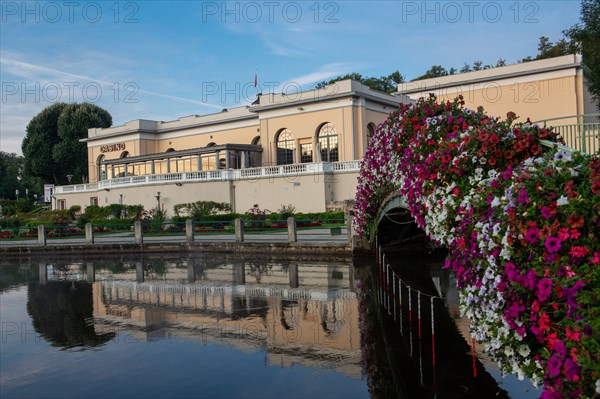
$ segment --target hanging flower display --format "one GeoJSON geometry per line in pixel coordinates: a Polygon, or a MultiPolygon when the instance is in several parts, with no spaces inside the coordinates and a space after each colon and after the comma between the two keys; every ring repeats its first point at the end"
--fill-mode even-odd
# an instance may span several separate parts
{"type": "Polygon", "coordinates": [[[481,107],[476,110],[465,109],[462,97],[440,104],[433,96],[411,104],[404,104],[377,128],[362,163],[358,182],[354,223],[356,231],[369,239],[373,239],[379,209],[384,198],[397,191],[405,200],[414,219],[430,238],[449,249],[446,266],[456,273],[460,294],[460,311],[471,319],[471,333],[500,365],[503,372],[530,378],[534,384],[543,384],[542,398],[593,397],[600,394],[600,366],[596,359],[600,350],[598,335],[600,328],[600,163],[597,157],[570,151],[561,146],[542,146],[541,142],[560,143],[562,139],[553,131],[530,123],[515,123],[516,115],[510,112],[504,121],[486,115],[481,107]]]}

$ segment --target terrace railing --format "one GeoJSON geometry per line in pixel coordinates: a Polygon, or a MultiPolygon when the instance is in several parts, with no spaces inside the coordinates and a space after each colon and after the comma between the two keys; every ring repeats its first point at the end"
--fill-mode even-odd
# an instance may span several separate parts
{"type": "Polygon", "coordinates": [[[263,179],[261,178],[271,179],[277,177],[310,175],[328,173],[339,173],[358,172],[360,168],[360,161],[354,159],[353,161],[310,163],[270,166],[251,168],[204,171],[185,172],[150,175],[123,177],[101,181],[97,183],[59,186],[54,189],[56,194],[79,192],[94,191],[118,187],[127,187],[160,183],[175,183],[244,180],[263,179]]]}
{"type": "Polygon", "coordinates": [[[567,147],[572,149],[590,154],[597,154],[600,150],[600,114],[594,114],[577,115],[553,118],[535,122],[542,127],[552,128],[552,130],[560,134],[564,139],[567,147]]]}

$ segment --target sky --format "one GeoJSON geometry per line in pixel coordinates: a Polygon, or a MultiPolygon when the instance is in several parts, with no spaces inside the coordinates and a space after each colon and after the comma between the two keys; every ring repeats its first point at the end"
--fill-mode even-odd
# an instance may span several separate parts
{"type": "Polygon", "coordinates": [[[386,76],[398,69],[407,81],[421,75],[433,65],[460,68],[477,60],[494,66],[500,57],[510,65],[528,56],[536,56],[540,36],[548,36],[552,42],[562,39],[562,32],[579,21],[580,5],[578,0],[550,1],[243,1],[11,1],[1,0],[0,5],[0,151],[22,154],[21,145],[29,121],[46,107],[57,102],[91,102],[111,112],[115,126],[134,119],[173,120],[189,115],[203,115],[251,103],[259,92],[289,93],[313,88],[316,83],[355,71],[365,76],[386,76]]]}

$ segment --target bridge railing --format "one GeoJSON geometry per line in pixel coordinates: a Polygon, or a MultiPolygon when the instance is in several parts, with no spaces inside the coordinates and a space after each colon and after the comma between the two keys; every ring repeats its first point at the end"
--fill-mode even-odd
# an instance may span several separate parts
{"type": "Polygon", "coordinates": [[[333,242],[342,243],[350,241],[350,218],[330,219],[320,218],[308,219],[300,217],[277,220],[244,218],[232,220],[204,220],[196,221],[188,220],[183,222],[146,220],[130,223],[89,223],[82,227],[74,226],[50,226],[42,225],[34,227],[0,228],[0,247],[7,247],[78,245],[100,243],[109,244],[119,243],[166,242],[207,241],[226,242],[256,241],[265,242],[333,242]]]}
{"type": "Polygon", "coordinates": [[[535,122],[542,127],[552,128],[552,130],[560,134],[564,139],[567,147],[590,154],[596,154],[600,149],[600,113],[593,114],[575,115],[548,119],[535,122]]]}

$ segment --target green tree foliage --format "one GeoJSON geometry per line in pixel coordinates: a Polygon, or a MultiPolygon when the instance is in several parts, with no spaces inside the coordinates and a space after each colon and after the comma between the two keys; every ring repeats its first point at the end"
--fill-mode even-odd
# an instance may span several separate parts
{"type": "Polygon", "coordinates": [[[13,153],[0,152],[0,198],[11,199],[15,199],[15,190],[20,188],[20,179],[19,181],[22,165],[22,158],[13,153]]]}
{"type": "Polygon", "coordinates": [[[25,160],[24,165],[24,175],[40,177],[44,181],[58,183],[57,177],[63,175],[61,166],[52,159],[52,148],[59,142],[58,131],[58,119],[62,111],[68,105],[63,103],[56,103],[47,107],[34,117],[29,123],[26,128],[26,135],[22,143],[22,149],[25,160]]]}
{"type": "Polygon", "coordinates": [[[182,214],[186,214],[190,216],[193,220],[202,220],[207,216],[216,214],[222,212],[230,212],[231,208],[229,204],[212,201],[198,201],[193,203],[177,204],[174,208],[174,212],[176,216],[182,216],[182,214]]]}
{"type": "Polygon", "coordinates": [[[315,85],[316,89],[322,88],[329,84],[342,80],[351,79],[362,83],[375,90],[389,93],[397,91],[397,84],[405,82],[404,78],[399,71],[395,71],[387,76],[383,76],[379,78],[375,77],[364,77],[359,73],[352,73],[340,76],[337,77],[329,81],[324,81],[320,82],[315,85]]]}
{"type": "Polygon", "coordinates": [[[587,80],[588,89],[596,102],[596,106],[600,111],[600,0],[582,0],[581,7],[581,15],[580,22],[568,30],[563,33],[572,40],[579,51],[582,54],[584,74],[587,80]]]}
{"type": "Polygon", "coordinates": [[[449,73],[446,69],[446,68],[441,65],[433,65],[431,68],[422,75],[412,80],[417,80],[426,79],[444,76],[448,76],[450,74],[449,73]]]}
{"type": "Polygon", "coordinates": [[[56,103],[44,109],[30,121],[26,129],[26,136],[22,143],[22,150],[25,158],[24,169],[24,175],[38,177],[45,182],[51,182],[57,184],[68,184],[67,175],[72,175],[73,182],[80,182],[88,176],[87,151],[86,143],[80,143],[79,139],[87,137],[87,129],[94,127],[104,128],[112,126],[112,117],[107,111],[95,105],[87,103],[75,104],[56,103]]]}
{"type": "Polygon", "coordinates": [[[555,43],[551,42],[549,38],[545,36],[541,36],[539,40],[538,49],[538,53],[534,60],[546,59],[576,53],[578,50],[574,42],[563,38],[555,43]]]}
{"type": "Polygon", "coordinates": [[[42,185],[39,179],[25,176],[24,171],[24,158],[13,153],[8,153],[0,151],[0,199],[16,199],[16,190],[20,190],[19,199],[25,199],[26,194],[26,190],[29,190],[29,199],[33,199],[34,194],[41,196],[42,190],[42,185]]]}

